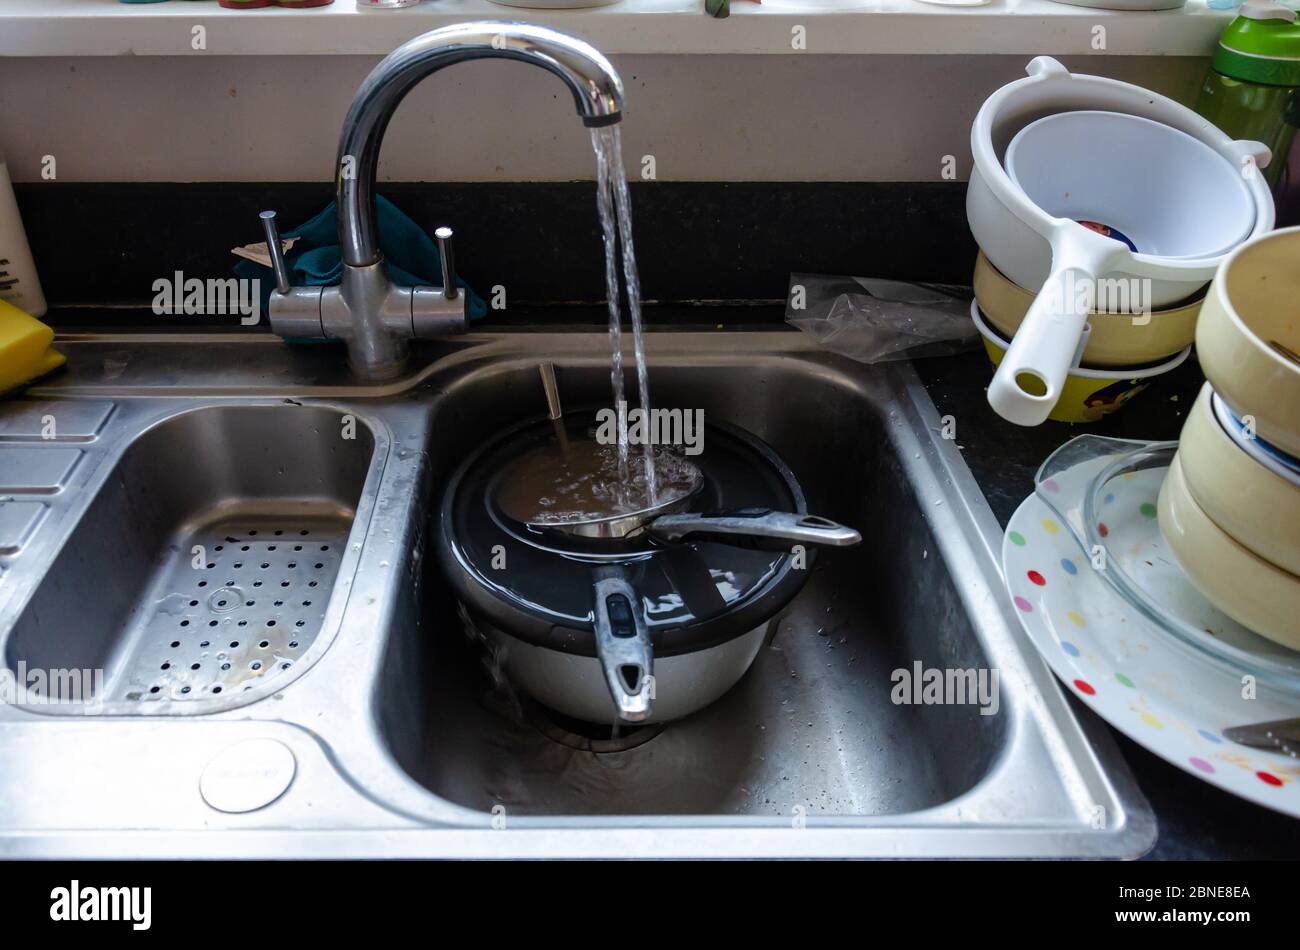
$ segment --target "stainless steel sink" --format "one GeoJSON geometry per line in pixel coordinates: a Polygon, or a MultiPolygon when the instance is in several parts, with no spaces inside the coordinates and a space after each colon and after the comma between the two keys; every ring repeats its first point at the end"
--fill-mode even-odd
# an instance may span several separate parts
{"type": "MultiPolygon", "coordinates": [[[[347,543],[375,447],[370,428],[336,409],[281,404],[264,406],[207,406],[171,414],[134,437],[106,474],[86,509],[70,524],[60,548],[4,642],[8,669],[103,669],[102,686],[77,703],[31,704],[33,710],[57,713],[171,714],[205,712],[241,704],[282,685],[320,653],[315,647],[342,563],[354,570],[356,557],[346,558],[347,543]]],[[[5,455],[0,451],[0,483],[6,479],[5,455]]]]}
{"type": "MultiPolygon", "coordinates": [[[[0,708],[0,854],[15,856],[241,854],[332,856],[1139,856],[1154,842],[1154,820],[1103,729],[1073,707],[1022,635],[1004,599],[997,564],[1000,530],[909,366],[863,367],[817,351],[795,333],[650,334],[654,399],[749,429],[770,443],[797,473],[815,510],[861,529],[866,544],[821,559],[804,591],[770,626],[768,640],[750,674],[721,701],[684,721],[620,732],[562,721],[511,692],[467,628],[425,548],[437,493],[463,455],[501,427],[542,411],[537,359],[555,361],[567,405],[607,401],[608,361],[604,334],[521,334],[471,336],[451,347],[417,352],[420,369],[404,381],[360,387],[345,380],[329,347],[292,348],[265,337],[84,337],[62,340],[71,372],[0,412],[0,473],[8,452],[33,475],[0,489],[36,519],[0,538],[0,635],[8,667],[102,665],[109,716],[50,716],[57,706],[0,708]],[[197,639],[180,660],[200,663],[185,699],[148,700],[169,625],[217,623],[224,636],[259,604],[226,614],[199,595],[198,579],[246,593],[264,570],[292,586],[332,583],[322,616],[256,615],[260,630],[303,619],[320,626],[314,642],[254,641],[238,683],[214,678],[197,639]],[[977,705],[897,705],[892,672],[922,667],[999,671],[999,711],[982,716],[977,705]],[[345,542],[338,562],[271,562],[270,544],[307,529],[345,542]],[[233,812],[220,791],[234,777],[265,794],[233,812]],[[58,440],[41,441],[28,430],[49,413],[71,421],[58,440]],[[270,676],[247,672],[262,653],[291,665],[270,676]],[[203,545],[213,568],[191,566],[193,545],[203,545]],[[348,416],[358,423],[353,441],[334,436],[348,416]],[[71,761],[88,780],[70,788],[64,777],[71,761]]],[[[23,521],[0,506],[0,528],[23,521]]]]}

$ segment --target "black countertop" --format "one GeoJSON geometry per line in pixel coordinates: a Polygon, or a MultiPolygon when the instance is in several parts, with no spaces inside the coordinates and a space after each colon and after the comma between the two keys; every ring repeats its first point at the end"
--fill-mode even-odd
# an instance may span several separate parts
{"type": "MultiPolygon", "coordinates": [[[[1050,422],[1028,429],[1009,424],[995,415],[984,397],[992,371],[982,352],[915,362],[940,415],[951,414],[956,421],[957,444],[998,520],[1004,527],[1020,503],[1032,492],[1034,475],[1042,461],[1060,444],[1084,432],[1121,438],[1157,440],[1175,439],[1204,379],[1194,358],[1174,372],[1159,378],[1115,415],[1085,426],[1050,422]]],[[[1149,859],[1295,859],[1300,857],[1300,821],[1241,800],[1188,774],[1112,729],[1113,735],[1158,818],[1159,837],[1149,859]]],[[[1096,715],[1071,697],[1081,715],[1096,715]]]]}

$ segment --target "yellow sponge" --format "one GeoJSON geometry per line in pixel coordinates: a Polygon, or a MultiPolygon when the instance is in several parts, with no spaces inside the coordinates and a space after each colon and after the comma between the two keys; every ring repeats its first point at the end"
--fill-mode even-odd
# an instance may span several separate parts
{"type": "Polygon", "coordinates": [[[0,299],[0,393],[7,392],[55,369],[65,363],[65,357],[51,347],[54,333],[50,327],[5,301],[0,299]]]}

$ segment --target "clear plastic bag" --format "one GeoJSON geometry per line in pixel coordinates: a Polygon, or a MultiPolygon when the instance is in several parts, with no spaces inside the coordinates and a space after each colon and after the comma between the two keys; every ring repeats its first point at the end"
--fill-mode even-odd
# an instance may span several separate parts
{"type": "Polygon", "coordinates": [[[786,321],[811,336],[824,348],[864,363],[951,355],[978,346],[980,335],[970,316],[971,289],[954,285],[916,284],[878,279],[792,273],[787,298],[786,321]]]}

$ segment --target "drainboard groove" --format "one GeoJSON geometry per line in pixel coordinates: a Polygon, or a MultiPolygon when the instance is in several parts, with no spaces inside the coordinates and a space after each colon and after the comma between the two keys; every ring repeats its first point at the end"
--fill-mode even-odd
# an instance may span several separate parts
{"type": "Polygon", "coordinates": [[[158,595],[146,609],[134,638],[137,647],[125,661],[124,675],[110,700],[138,701],[211,699],[249,689],[261,679],[287,670],[306,652],[318,635],[350,530],[350,519],[338,517],[236,517],[215,522],[176,540],[160,566],[158,595]]]}

